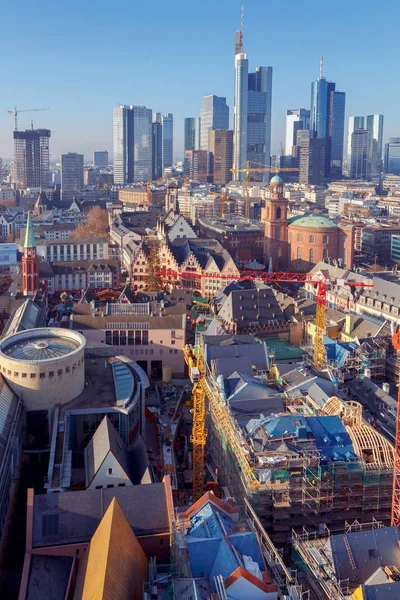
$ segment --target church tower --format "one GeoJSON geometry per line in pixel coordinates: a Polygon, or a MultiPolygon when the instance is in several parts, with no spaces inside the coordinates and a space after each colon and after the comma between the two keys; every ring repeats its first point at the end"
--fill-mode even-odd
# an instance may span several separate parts
{"type": "Polygon", "coordinates": [[[275,270],[279,270],[287,267],[288,263],[288,202],[285,198],[283,192],[283,181],[277,174],[270,180],[270,197],[265,200],[265,207],[263,211],[265,246],[265,253],[264,255],[266,267],[275,270]]]}
{"type": "Polygon", "coordinates": [[[36,249],[36,245],[30,212],[29,211],[27,220],[26,233],[24,247],[24,254],[22,258],[22,291],[24,296],[33,296],[39,288],[39,263],[36,249]]]}

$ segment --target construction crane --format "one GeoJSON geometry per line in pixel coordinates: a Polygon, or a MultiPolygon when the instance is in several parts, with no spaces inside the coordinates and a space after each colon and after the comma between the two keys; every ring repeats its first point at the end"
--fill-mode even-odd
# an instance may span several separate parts
{"type": "MultiPolygon", "coordinates": [[[[194,385],[192,397],[193,401],[193,431],[191,440],[193,444],[193,498],[195,502],[201,496],[204,488],[204,447],[206,442],[207,434],[205,427],[205,395],[213,405],[213,409],[235,456],[247,485],[251,489],[257,489],[259,483],[251,467],[235,434],[234,427],[224,405],[220,400],[218,391],[207,376],[201,345],[200,343],[195,349],[190,346],[185,347],[184,352],[191,379],[194,385]]],[[[326,294],[328,285],[337,283],[338,279],[322,273],[304,273],[274,272],[243,270],[239,278],[234,279],[228,275],[196,274],[196,277],[225,279],[231,281],[262,281],[266,283],[290,283],[303,284],[310,283],[316,286],[316,333],[314,341],[314,366],[321,369],[326,363],[324,340],[326,328],[326,294]]],[[[160,277],[193,277],[192,273],[181,273],[168,269],[156,271],[160,277]]],[[[340,279],[341,284],[353,288],[360,287],[371,288],[374,284],[340,279]]],[[[398,476],[399,489],[398,494],[398,518],[400,523],[400,459],[399,457],[398,476]]],[[[400,449],[400,432],[399,434],[399,451],[400,449]]]]}
{"type": "Polygon", "coordinates": [[[298,168],[289,168],[267,167],[251,167],[250,165],[251,161],[247,160],[246,163],[246,168],[242,169],[231,169],[231,173],[246,173],[245,186],[246,210],[245,215],[248,219],[250,216],[250,179],[251,173],[256,173],[273,172],[277,173],[290,171],[291,172],[298,171],[298,168]]]}
{"type": "Polygon", "coordinates": [[[225,201],[230,199],[230,198],[229,194],[211,191],[210,194],[217,196],[219,196],[221,199],[221,217],[224,217],[225,215],[225,201]]]}
{"type": "MultiPolygon", "coordinates": [[[[393,485],[392,505],[391,524],[393,526],[400,527],[400,412],[399,408],[400,404],[400,380],[398,383],[398,407],[396,419],[396,430],[394,454],[394,462],[393,485]]],[[[392,343],[394,348],[398,353],[400,350],[400,327],[398,327],[392,338],[392,343]]]]}
{"type": "Polygon", "coordinates": [[[10,114],[13,114],[15,119],[15,131],[18,131],[18,114],[22,112],[32,112],[45,111],[49,110],[49,108],[45,108],[25,109],[18,109],[15,105],[14,109],[6,111],[10,114]]]}

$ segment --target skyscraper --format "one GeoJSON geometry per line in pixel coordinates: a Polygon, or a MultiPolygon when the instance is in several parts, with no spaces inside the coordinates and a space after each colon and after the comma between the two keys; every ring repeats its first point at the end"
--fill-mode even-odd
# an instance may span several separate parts
{"type": "Polygon", "coordinates": [[[163,173],[162,160],[162,128],[161,115],[162,114],[158,113],[153,114],[152,133],[152,180],[160,179],[163,173]]]}
{"type": "Polygon", "coordinates": [[[173,116],[170,112],[162,116],[162,161],[163,169],[172,167],[173,161],[173,116]]]}
{"type": "Polygon", "coordinates": [[[114,108],[113,117],[113,147],[114,183],[118,185],[124,185],[128,183],[141,182],[146,182],[152,180],[152,111],[143,106],[122,106],[114,108]]]}
{"type": "Polygon", "coordinates": [[[368,129],[357,129],[352,132],[351,149],[350,176],[351,179],[369,179],[369,161],[370,135],[368,129]]]}
{"type": "Polygon", "coordinates": [[[200,118],[185,118],[184,123],[184,153],[188,150],[195,150],[199,149],[200,139],[200,118]]]}
{"type": "Polygon", "coordinates": [[[325,177],[341,177],[343,157],[344,128],[345,110],[345,93],[335,91],[335,83],[326,80],[322,73],[322,59],[321,57],[320,70],[320,75],[318,79],[312,83],[311,92],[310,128],[314,138],[325,139],[325,177]]]}
{"type": "Polygon", "coordinates": [[[348,123],[347,152],[348,168],[350,172],[351,154],[352,135],[355,130],[364,129],[364,116],[350,116],[348,123]]]}
{"type": "Polygon", "coordinates": [[[224,185],[232,180],[232,175],[231,171],[233,162],[233,130],[218,130],[220,129],[210,131],[209,143],[210,153],[210,171],[213,175],[213,182],[217,185],[224,185]]]}
{"type": "Polygon", "coordinates": [[[102,167],[107,167],[109,158],[108,155],[108,151],[95,151],[93,154],[93,166],[101,168],[102,167]]]}
{"type": "Polygon", "coordinates": [[[207,182],[208,162],[208,152],[205,150],[189,150],[185,152],[184,167],[185,173],[191,177],[197,179],[202,182],[207,182]]]}
{"type": "Polygon", "coordinates": [[[383,115],[377,114],[367,116],[367,129],[369,132],[369,154],[368,158],[369,162],[369,177],[374,178],[380,177],[382,170],[382,160],[383,138],[383,125],[384,119],[383,115]]]}
{"type": "MultiPolygon", "coordinates": [[[[271,126],[272,84],[272,67],[256,67],[255,73],[249,73],[248,78],[248,105],[247,128],[247,160],[250,160],[253,165],[261,165],[270,166],[271,126]]],[[[263,173],[253,175],[255,180],[263,180],[263,173]]]]}
{"type": "Polygon", "coordinates": [[[389,142],[385,146],[385,173],[389,174],[400,175],[400,137],[393,137],[389,138],[389,142]]]}
{"type": "MultiPolygon", "coordinates": [[[[247,160],[263,165],[270,165],[271,112],[272,86],[272,67],[257,67],[255,73],[249,73],[247,56],[243,52],[243,44],[242,31],[237,31],[235,39],[235,76],[234,99],[234,154],[233,163],[235,169],[241,169],[247,160]]],[[[234,177],[235,181],[245,179],[245,173],[238,173],[234,177]]]]}
{"type": "Polygon", "coordinates": [[[44,129],[32,130],[22,131],[14,131],[14,148],[15,178],[16,182],[23,188],[38,187],[48,188],[50,182],[49,163],[49,141],[51,134],[50,130],[44,129]]]}
{"type": "Polygon", "coordinates": [[[75,153],[69,153],[61,155],[61,196],[63,201],[71,201],[74,196],[78,195],[84,186],[84,155],[75,153]]]}
{"type": "Polygon", "coordinates": [[[210,95],[203,98],[203,106],[200,112],[200,149],[203,150],[209,151],[209,132],[216,129],[229,129],[229,107],[227,106],[225,97],[219,97],[215,95],[210,95]]]}
{"type": "Polygon", "coordinates": [[[306,130],[300,130],[297,134],[298,157],[299,165],[299,183],[313,185],[322,185],[324,180],[325,160],[325,140],[322,138],[311,137],[312,133],[306,130]]]}
{"type": "Polygon", "coordinates": [[[292,148],[296,145],[297,137],[297,131],[302,130],[308,130],[310,127],[310,110],[299,108],[300,109],[286,110],[286,124],[285,147],[285,156],[292,156],[292,148]]]}

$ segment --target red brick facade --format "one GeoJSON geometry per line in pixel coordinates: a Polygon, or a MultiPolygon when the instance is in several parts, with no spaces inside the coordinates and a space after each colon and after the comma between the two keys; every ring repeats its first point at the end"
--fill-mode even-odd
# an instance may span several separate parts
{"type": "Polygon", "coordinates": [[[277,270],[287,267],[288,261],[288,201],[283,195],[283,183],[279,177],[275,177],[271,180],[270,187],[270,197],[265,200],[265,207],[262,212],[262,219],[265,224],[265,263],[268,268],[272,261],[272,269],[277,270]]]}
{"type": "Polygon", "coordinates": [[[301,225],[297,225],[295,220],[289,227],[289,241],[290,263],[291,268],[302,269],[309,269],[320,261],[329,258],[335,260],[342,259],[343,263],[343,267],[351,268],[353,264],[354,254],[354,230],[352,226],[313,227],[309,227],[301,225]]]}

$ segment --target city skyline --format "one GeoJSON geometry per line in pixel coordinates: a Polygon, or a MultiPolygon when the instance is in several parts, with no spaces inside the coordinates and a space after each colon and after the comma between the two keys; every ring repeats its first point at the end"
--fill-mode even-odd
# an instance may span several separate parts
{"type": "MultiPolygon", "coordinates": [[[[227,12],[225,6],[212,4],[214,18],[210,23],[205,9],[176,2],[173,15],[161,2],[155,3],[159,18],[155,23],[151,7],[134,7],[123,1],[120,9],[135,16],[134,22],[126,19],[113,23],[111,39],[107,11],[102,11],[102,4],[72,2],[68,7],[56,7],[45,2],[42,10],[33,12],[28,1],[24,0],[21,8],[26,17],[19,24],[21,39],[28,39],[36,25],[45,26],[49,34],[40,39],[36,36],[36,46],[30,53],[31,61],[22,60],[27,50],[23,41],[7,59],[7,82],[4,86],[0,106],[0,157],[12,159],[13,118],[6,111],[16,105],[21,108],[50,107],[45,113],[21,115],[20,129],[29,129],[32,116],[35,128],[49,128],[52,132],[51,150],[53,163],[63,153],[74,152],[84,153],[87,162],[95,149],[112,150],[112,109],[121,104],[146,105],[155,112],[174,114],[174,158],[183,156],[183,118],[199,115],[203,96],[213,94],[227,98],[232,124],[233,106],[233,60],[235,32],[240,24],[240,2],[233,2],[227,12]],[[193,36],[193,21],[199,29],[206,26],[210,44],[193,36]],[[171,22],[180,30],[180,36],[173,40],[164,24],[171,22]],[[110,67],[114,72],[113,83],[105,85],[104,74],[110,67]],[[187,86],[187,77],[173,77],[190,66],[191,83],[187,86]],[[65,35],[73,23],[74,45],[70,45],[71,35],[65,35]],[[135,39],[135,51],[130,51],[130,39],[135,39]],[[93,25],[91,32],[85,27],[88,18],[93,25]]],[[[381,14],[384,27],[376,28],[366,13],[365,4],[355,0],[351,5],[339,0],[337,14],[327,19],[316,0],[306,0],[303,20],[296,15],[295,1],[289,1],[285,11],[274,8],[273,28],[269,8],[258,0],[245,5],[244,45],[252,65],[271,65],[274,70],[272,110],[272,154],[279,152],[280,142],[285,140],[285,111],[297,105],[309,109],[309,85],[318,75],[319,55],[324,55],[324,73],[327,79],[338,82],[340,91],[346,92],[346,117],[356,114],[383,114],[385,118],[384,143],[400,133],[392,98],[397,96],[399,83],[394,78],[388,95],[381,86],[371,86],[371,72],[381,72],[383,83],[388,73],[395,73],[398,40],[394,34],[399,8],[384,5],[381,14]],[[294,54],[292,44],[283,44],[284,37],[297,39],[297,30],[307,26],[308,34],[294,54]],[[363,45],[363,53],[352,52],[370,35],[375,44],[363,45]],[[311,33],[308,27],[307,15],[312,12],[316,21],[311,33]],[[355,15],[359,27],[353,27],[355,15]],[[385,54],[385,47],[392,49],[385,54]]],[[[5,14],[1,45],[4,56],[12,41],[11,15],[5,14]]]]}

